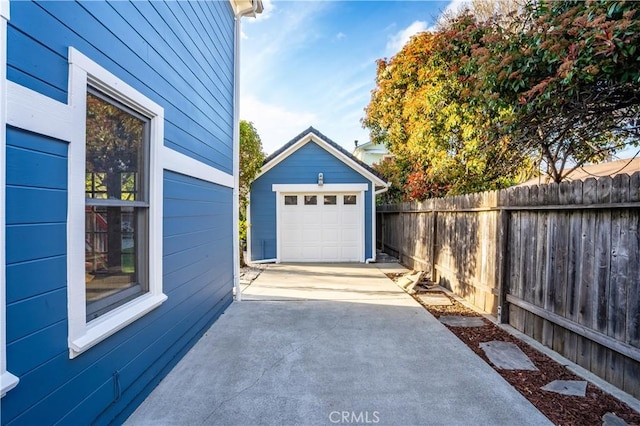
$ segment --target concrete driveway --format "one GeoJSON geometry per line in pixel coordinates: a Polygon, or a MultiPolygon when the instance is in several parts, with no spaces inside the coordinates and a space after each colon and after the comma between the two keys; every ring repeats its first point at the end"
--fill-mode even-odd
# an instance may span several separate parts
{"type": "Polygon", "coordinates": [[[418,425],[547,425],[549,421],[487,364],[470,350],[413,299],[401,290],[375,265],[343,264],[339,265],[274,265],[265,270],[243,293],[243,301],[234,303],[161,383],[127,421],[129,425],[320,425],[343,424],[418,425]]]}

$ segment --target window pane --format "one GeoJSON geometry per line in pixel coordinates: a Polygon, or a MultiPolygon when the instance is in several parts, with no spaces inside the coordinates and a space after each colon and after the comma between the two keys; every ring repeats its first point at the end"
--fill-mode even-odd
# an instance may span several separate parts
{"type": "Polygon", "coordinates": [[[145,200],[143,181],[140,177],[145,167],[145,149],[146,129],[148,121],[125,109],[115,105],[113,101],[109,102],[94,94],[88,92],[87,97],[86,143],[86,172],[85,185],[87,198],[95,198],[136,201],[145,200]]]}
{"type": "Polygon", "coordinates": [[[317,196],[315,195],[305,195],[304,198],[304,204],[307,205],[317,205],[317,196]]]}
{"type": "Polygon", "coordinates": [[[344,195],[344,197],[343,201],[344,205],[355,205],[356,203],[356,195],[344,195]]]}
{"type": "Polygon", "coordinates": [[[85,269],[87,312],[87,320],[92,319],[109,310],[128,301],[146,291],[141,279],[142,264],[144,259],[139,256],[144,235],[140,225],[144,224],[146,209],[127,207],[114,207],[88,206],[84,209],[86,213],[85,254],[85,269]]]}
{"type": "Polygon", "coordinates": [[[284,197],[284,201],[285,205],[297,205],[297,199],[298,197],[294,195],[295,196],[286,196],[284,197]]]}
{"type": "Polygon", "coordinates": [[[324,205],[336,205],[337,203],[337,196],[335,195],[325,195],[324,198],[324,205]]]}

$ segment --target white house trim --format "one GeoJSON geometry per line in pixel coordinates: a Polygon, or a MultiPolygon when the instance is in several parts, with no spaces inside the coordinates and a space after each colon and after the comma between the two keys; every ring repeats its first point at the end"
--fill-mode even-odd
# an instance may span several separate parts
{"type": "MultiPolygon", "coordinates": [[[[311,184],[272,184],[272,191],[276,192],[276,263],[281,263],[281,244],[282,240],[281,217],[281,209],[280,207],[282,195],[287,194],[322,193],[357,193],[360,199],[361,217],[365,218],[365,194],[368,189],[368,184],[327,184],[323,185],[311,184]]],[[[361,227],[360,256],[360,262],[365,262],[365,250],[366,222],[363,218],[361,227]]]]}
{"type": "Polygon", "coordinates": [[[266,173],[294,152],[306,144],[312,141],[318,144],[345,164],[374,183],[374,188],[371,190],[375,191],[375,187],[388,187],[388,184],[365,168],[356,162],[351,158],[338,150],[333,146],[322,139],[312,131],[308,133],[263,166],[260,173],[256,177],[256,179],[266,173]]]}
{"type": "Polygon", "coordinates": [[[233,176],[185,155],[163,145],[162,150],[162,159],[164,169],[172,171],[191,177],[195,177],[204,181],[231,188],[235,185],[233,176]]]}
{"type": "Polygon", "coordinates": [[[73,133],[73,112],[70,106],[10,81],[7,84],[7,122],[12,126],[23,129],[28,129],[35,133],[46,135],[59,140],[67,141],[71,140],[73,133]]]}
{"type": "Polygon", "coordinates": [[[5,0],[0,0],[0,207],[0,329],[0,398],[17,385],[19,380],[16,376],[7,371],[6,356],[6,268],[5,245],[5,233],[6,221],[5,210],[6,170],[6,145],[7,99],[6,61],[7,41],[7,22],[9,18],[9,2],[5,0]]]}

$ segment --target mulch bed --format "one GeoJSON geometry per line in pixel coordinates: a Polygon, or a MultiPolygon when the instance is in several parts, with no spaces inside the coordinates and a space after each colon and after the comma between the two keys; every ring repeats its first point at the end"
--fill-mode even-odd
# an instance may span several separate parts
{"type": "MultiPolygon", "coordinates": [[[[492,366],[479,344],[495,340],[515,343],[531,360],[540,371],[508,370],[494,369],[556,425],[601,425],[603,414],[610,412],[625,420],[630,425],[640,425],[640,414],[594,385],[588,382],[586,397],[567,396],[539,389],[554,380],[583,380],[555,361],[531,347],[489,321],[483,318],[486,325],[481,327],[447,327],[474,352],[492,366]]],[[[443,315],[452,315],[482,317],[477,313],[451,298],[453,306],[426,306],[415,294],[414,298],[437,318],[443,315]]]]}

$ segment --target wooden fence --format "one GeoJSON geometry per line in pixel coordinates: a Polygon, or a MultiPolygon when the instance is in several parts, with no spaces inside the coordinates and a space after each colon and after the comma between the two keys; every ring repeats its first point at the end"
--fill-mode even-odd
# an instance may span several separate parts
{"type": "Polygon", "coordinates": [[[481,308],[635,396],[640,396],[640,171],[631,176],[625,175],[568,183],[512,188],[506,190],[377,207],[378,247],[397,257],[407,266],[429,272],[432,279],[481,308]]]}

